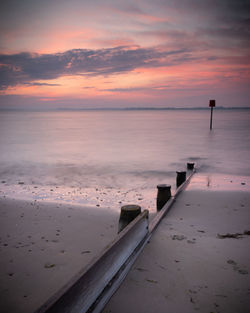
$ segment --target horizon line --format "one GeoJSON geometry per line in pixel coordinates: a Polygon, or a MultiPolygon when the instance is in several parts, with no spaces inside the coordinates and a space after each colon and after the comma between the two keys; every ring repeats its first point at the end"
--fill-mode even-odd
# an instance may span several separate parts
{"type": "MultiPolygon", "coordinates": [[[[110,107],[102,108],[84,108],[78,107],[72,108],[64,107],[66,108],[61,107],[55,108],[5,108],[7,107],[3,108],[0,107],[0,111],[154,111],[175,110],[210,110],[210,109],[209,105],[208,107],[134,107],[114,108],[110,107]]],[[[218,106],[214,109],[221,110],[250,110],[250,107],[245,106],[239,107],[230,107],[218,106]]]]}

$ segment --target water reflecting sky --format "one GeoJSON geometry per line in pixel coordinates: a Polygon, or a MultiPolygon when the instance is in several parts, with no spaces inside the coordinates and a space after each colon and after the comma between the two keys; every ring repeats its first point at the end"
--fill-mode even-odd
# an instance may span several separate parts
{"type": "Polygon", "coordinates": [[[41,185],[71,185],[85,187],[101,186],[130,188],[142,186],[151,188],[157,182],[165,181],[166,177],[172,179],[175,175],[175,171],[184,168],[187,160],[193,160],[197,162],[201,171],[208,171],[244,175],[250,175],[249,161],[250,157],[250,111],[227,111],[215,110],[214,117],[213,130],[209,131],[209,111],[194,110],[190,111],[105,111],[53,112],[0,112],[0,145],[1,149],[0,164],[0,171],[1,179],[13,184],[23,179],[27,184],[34,183],[41,185]]]}

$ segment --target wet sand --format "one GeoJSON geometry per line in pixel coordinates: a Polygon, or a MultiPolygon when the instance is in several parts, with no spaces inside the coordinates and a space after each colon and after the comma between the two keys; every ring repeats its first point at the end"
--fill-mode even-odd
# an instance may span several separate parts
{"type": "Polygon", "coordinates": [[[128,312],[135,313],[139,312],[150,313],[154,312],[163,313],[190,312],[236,313],[248,313],[250,304],[250,199],[249,178],[215,175],[200,175],[196,174],[187,189],[180,194],[169,213],[161,223],[151,238],[149,243],[136,261],[124,282],[113,296],[105,308],[103,313],[124,313],[128,312]]]}
{"type": "Polygon", "coordinates": [[[99,186],[97,182],[95,187],[64,186],[62,185],[40,185],[33,182],[28,183],[26,180],[18,180],[14,181],[6,179],[0,181],[0,198],[8,197],[6,198],[24,199],[65,203],[69,203],[78,204],[84,206],[92,206],[101,207],[105,209],[107,208],[119,212],[121,206],[130,203],[137,203],[146,209],[153,211],[155,207],[156,187],[157,183],[155,183],[155,189],[149,188],[146,186],[140,186],[136,188],[131,188],[107,187],[99,186]]]}
{"type": "Polygon", "coordinates": [[[82,268],[108,244],[117,234],[117,223],[119,215],[116,211],[108,209],[95,207],[83,207],[78,205],[19,200],[0,198],[0,218],[1,222],[0,233],[0,313],[12,312],[25,313],[33,312],[82,268]]]}

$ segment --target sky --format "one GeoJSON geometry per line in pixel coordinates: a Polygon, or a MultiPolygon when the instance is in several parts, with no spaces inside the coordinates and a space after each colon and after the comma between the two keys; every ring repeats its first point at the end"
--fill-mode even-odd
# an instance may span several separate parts
{"type": "Polygon", "coordinates": [[[1,0],[0,5],[0,108],[104,108],[137,107],[207,107],[210,99],[216,99],[216,105],[225,107],[250,106],[250,1],[237,0],[113,0],[1,0]]]}

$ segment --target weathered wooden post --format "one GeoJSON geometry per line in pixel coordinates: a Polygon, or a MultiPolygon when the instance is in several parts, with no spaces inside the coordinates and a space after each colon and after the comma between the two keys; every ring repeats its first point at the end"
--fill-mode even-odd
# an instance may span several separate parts
{"type": "Polygon", "coordinates": [[[132,221],[141,213],[141,207],[138,205],[125,205],[121,207],[120,217],[119,220],[118,229],[118,233],[120,232],[132,221]]]}
{"type": "Polygon", "coordinates": [[[158,192],[157,193],[157,211],[160,211],[166,203],[171,197],[171,185],[164,184],[161,184],[157,185],[158,192]]]}
{"type": "Polygon", "coordinates": [[[188,162],[187,165],[187,169],[189,170],[193,170],[194,168],[194,163],[192,162],[188,162]]]}
{"type": "Polygon", "coordinates": [[[183,183],[186,181],[186,171],[177,171],[176,184],[177,188],[183,183]]]}
{"type": "Polygon", "coordinates": [[[209,105],[210,109],[211,107],[210,123],[210,130],[212,130],[212,125],[213,113],[213,109],[215,106],[215,100],[210,100],[209,105]]]}

